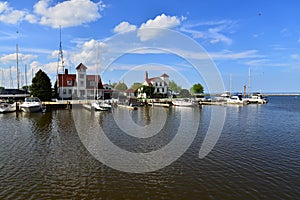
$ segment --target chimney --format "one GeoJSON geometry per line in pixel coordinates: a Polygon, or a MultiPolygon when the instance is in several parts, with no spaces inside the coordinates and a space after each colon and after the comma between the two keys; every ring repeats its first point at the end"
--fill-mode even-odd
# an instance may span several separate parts
{"type": "Polygon", "coordinates": [[[67,76],[68,72],[68,69],[65,69],[65,73],[67,76]]]}
{"type": "Polygon", "coordinates": [[[148,78],[148,72],[146,70],[145,75],[145,79],[147,82],[148,78]]]}

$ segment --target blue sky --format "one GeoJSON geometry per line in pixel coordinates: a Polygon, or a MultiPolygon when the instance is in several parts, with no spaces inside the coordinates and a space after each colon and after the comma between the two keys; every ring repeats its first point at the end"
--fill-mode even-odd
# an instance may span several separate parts
{"type": "MultiPolygon", "coordinates": [[[[159,0],[146,1],[130,0],[125,1],[109,0],[98,1],[80,0],[59,1],[49,0],[29,0],[23,1],[11,0],[9,1],[0,1],[0,85],[8,88],[17,87],[16,72],[16,43],[19,48],[20,85],[25,85],[25,66],[26,64],[28,84],[30,84],[32,75],[39,69],[44,70],[54,83],[57,71],[62,71],[62,67],[58,65],[59,33],[59,26],[62,26],[62,45],[65,65],[73,74],[77,65],[81,62],[88,66],[88,74],[100,73],[104,83],[124,81],[129,87],[134,82],[143,82],[145,70],[149,72],[149,77],[158,76],[166,72],[176,82],[184,88],[188,88],[192,85],[199,82],[204,85],[207,92],[208,86],[207,77],[196,69],[188,58],[199,60],[203,52],[210,56],[223,80],[224,89],[234,91],[242,91],[244,85],[249,83],[248,73],[250,68],[250,91],[267,92],[300,92],[300,22],[299,1],[239,1],[235,0],[225,1],[203,1],[189,0],[185,1],[159,0]],[[190,50],[183,41],[188,41],[196,43],[204,49],[202,53],[198,49],[190,50]],[[164,46],[167,38],[178,38],[172,40],[168,46],[164,46]],[[167,32],[162,29],[172,30],[174,32],[167,32]],[[118,54],[112,55],[112,50],[118,54]],[[172,34],[167,36],[163,34],[172,34]]],[[[206,66],[207,70],[212,66],[206,66]]]]}

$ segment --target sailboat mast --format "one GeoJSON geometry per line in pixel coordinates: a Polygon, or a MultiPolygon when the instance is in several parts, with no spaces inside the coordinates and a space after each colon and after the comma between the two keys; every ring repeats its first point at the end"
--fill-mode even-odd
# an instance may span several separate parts
{"type": "Polygon", "coordinates": [[[248,72],[248,94],[250,94],[250,87],[251,89],[250,84],[251,70],[249,65],[248,72]]]}
{"type": "Polygon", "coordinates": [[[18,44],[16,44],[16,66],[17,70],[16,68],[17,72],[17,89],[19,89],[19,69],[18,54],[18,44]]]}
{"type": "Polygon", "coordinates": [[[13,88],[13,81],[12,76],[11,65],[10,68],[10,72],[9,70],[10,74],[9,72],[10,76],[10,88],[13,88]]]}
{"type": "Polygon", "coordinates": [[[99,58],[99,45],[97,41],[96,46],[97,44],[96,51],[96,71],[95,75],[96,73],[95,80],[95,87],[93,88],[96,88],[96,99],[97,99],[99,94],[97,93],[99,93],[98,82],[99,81],[98,78],[98,72],[99,58]]]}
{"type": "Polygon", "coordinates": [[[25,83],[26,85],[25,90],[27,93],[27,65],[25,63],[25,83]]]}
{"type": "Polygon", "coordinates": [[[230,81],[229,85],[230,83],[229,89],[229,93],[231,96],[232,84],[232,74],[230,74],[230,81]]]}

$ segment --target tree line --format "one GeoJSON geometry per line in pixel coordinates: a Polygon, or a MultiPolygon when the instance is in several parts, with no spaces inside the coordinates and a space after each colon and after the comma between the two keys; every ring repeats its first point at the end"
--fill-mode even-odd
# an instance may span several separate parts
{"type": "MultiPolygon", "coordinates": [[[[56,81],[53,88],[50,86],[52,86],[51,81],[47,74],[43,71],[40,69],[35,75],[33,79],[32,80],[32,84],[28,87],[26,86],[22,87],[27,90],[29,88],[30,92],[30,95],[38,97],[43,101],[48,101],[52,99],[50,98],[57,98],[58,96],[57,90],[58,92],[56,81]]],[[[201,93],[201,95],[204,91],[204,90],[203,86],[199,83],[193,85],[189,90],[187,89],[182,89],[181,86],[177,85],[175,81],[171,80],[169,82],[169,89],[170,93],[174,95],[178,95],[182,97],[190,97],[192,93],[193,94],[197,94],[201,93]]],[[[113,83],[112,86],[115,89],[119,91],[124,91],[128,89],[127,85],[123,82],[118,82],[120,83],[113,83]]],[[[142,85],[142,83],[141,83],[136,82],[131,85],[131,89],[135,90],[139,89],[142,85]]],[[[154,87],[148,86],[150,88],[146,89],[148,93],[153,93],[154,89],[154,87]]],[[[143,88],[147,88],[147,87],[143,86],[143,88]]]]}

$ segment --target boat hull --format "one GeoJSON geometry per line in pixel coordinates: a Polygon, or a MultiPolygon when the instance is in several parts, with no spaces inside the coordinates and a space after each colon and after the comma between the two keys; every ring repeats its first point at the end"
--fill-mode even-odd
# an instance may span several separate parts
{"type": "Polygon", "coordinates": [[[42,110],[42,109],[41,105],[38,105],[34,106],[21,106],[22,111],[27,113],[38,112],[42,110]]]}
{"type": "Polygon", "coordinates": [[[111,105],[101,102],[94,102],[91,104],[91,108],[97,111],[107,111],[111,110],[111,105]]]}
{"type": "Polygon", "coordinates": [[[0,113],[6,113],[15,112],[16,110],[16,103],[11,104],[7,103],[3,103],[5,104],[1,104],[0,109],[0,113]]]}
{"type": "Polygon", "coordinates": [[[198,105],[200,104],[196,101],[194,101],[190,99],[182,99],[178,100],[173,100],[172,103],[174,106],[185,107],[193,107],[197,105],[198,105]]]}

